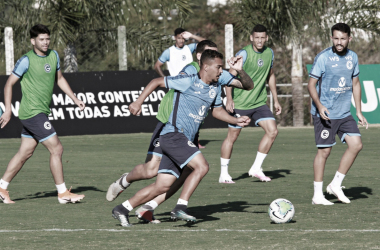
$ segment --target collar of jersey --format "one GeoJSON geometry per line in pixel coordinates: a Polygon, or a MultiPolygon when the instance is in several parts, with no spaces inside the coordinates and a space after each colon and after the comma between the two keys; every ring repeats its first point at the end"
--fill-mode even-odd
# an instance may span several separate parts
{"type": "Polygon", "coordinates": [[[207,84],[203,82],[199,74],[199,73],[198,71],[197,76],[200,82],[201,83],[205,86],[209,86],[208,87],[212,84],[207,84]]]}
{"type": "Polygon", "coordinates": [[[33,47],[33,51],[36,56],[37,54],[37,56],[42,58],[47,57],[47,55],[43,56],[38,55],[35,51],[33,47]]]}

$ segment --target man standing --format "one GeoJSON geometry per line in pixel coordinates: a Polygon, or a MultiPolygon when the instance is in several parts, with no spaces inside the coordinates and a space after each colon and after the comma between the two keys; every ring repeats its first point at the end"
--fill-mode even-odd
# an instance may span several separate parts
{"type": "Polygon", "coordinates": [[[161,69],[162,65],[166,62],[167,63],[167,67],[171,76],[177,76],[181,70],[189,63],[193,62],[193,57],[192,55],[196,49],[198,43],[192,43],[188,45],[185,45],[185,39],[193,38],[199,42],[205,40],[204,38],[194,35],[186,31],[182,28],[177,28],[174,32],[175,41],[175,45],[172,46],[164,51],[155,64],[154,68],[159,75],[163,77],[165,76],[161,69]]]}
{"type": "Polygon", "coordinates": [[[356,107],[356,114],[359,120],[359,124],[368,127],[368,124],[361,111],[361,87],[359,79],[359,68],[358,57],[356,53],[348,49],[348,45],[352,38],[350,35],[350,28],[347,24],[341,23],[337,23],[331,29],[333,46],[324,50],[315,57],[314,63],[309,75],[308,90],[313,101],[311,111],[314,123],[315,139],[318,150],[314,162],[314,195],[312,199],[312,204],[331,205],[335,204],[325,199],[323,192],[323,179],[325,164],[333,145],[336,144],[335,137],[337,133],[343,144],[347,143],[348,147],[341,159],[338,170],[333,180],[327,187],[327,193],[335,195],[338,199],[344,203],[350,203],[350,201],[345,195],[342,190],[341,184],[345,176],[349,170],[362,147],[361,135],[356,123],[350,112],[351,102],[351,98],[353,94],[356,107]]]}
{"type": "MultiPolygon", "coordinates": [[[[265,176],[262,170],[262,165],[278,133],[277,127],[274,116],[266,104],[267,94],[265,83],[267,81],[273,96],[275,111],[278,116],[281,112],[281,107],[277,99],[276,82],[273,66],[274,53],[271,49],[265,46],[265,42],[268,41],[267,29],[262,25],[256,25],[251,32],[250,39],[252,44],[248,45],[238,52],[237,56],[241,55],[243,58],[243,69],[252,79],[255,84],[255,89],[248,91],[241,91],[237,89],[226,88],[226,93],[227,101],[226,108],[228,112],[237,117],[244,115],[248,116],[254,121],[255,125],[264,128],[265,134],[260,143],[255,161],[249,171],[249,175],[258,178],[262,181],[272,181],[269,177],[265,176]]],[[[221,174],[219,180],[220,183],[234,183],[228,172],[228,166],[231,156],[234,143],[237,139],[241,131],[241,127],[230,124],[227,137],[224,141],[221,148],[221,174]]]]}
{"type": "Polygon", "coordinates": [[[8,123],[11,117],[12,86],[21,78],[20,82],[23,96],[20,104],[19,115],[23,128],[21,135],[21,145],[19,150],[9,163],[5,172],[0,182],[0,199],[5,203],[15,203],[10,198],[7,189],[9,184],[21,169],[26,161],[31,157],[39,142],[40,142],[50,151],[50,167],[58,193],[58,199],[61,204],[74,203],[83,199],[85,195],[79,195],[71,193],[66,187],[63,175],[62,158],[63,148],[53,126],[49,121],[48,117],[50,110],[49,106],[52,98],[54,83],[57,82],[58,86],[70,97],[81,110],[85,109],[85,104],[81,100],[77,99],[60,70],[60,66],[59,57],[57,52],[49,49],[50,41],[50,32],[46,26],[39,24],[32,27],[30,31],[31,41],[34,48],[19,59],[12,73],[6,83],[4,90],[5,110],[4,114],[0,118],[1,129],[8,123]]]}

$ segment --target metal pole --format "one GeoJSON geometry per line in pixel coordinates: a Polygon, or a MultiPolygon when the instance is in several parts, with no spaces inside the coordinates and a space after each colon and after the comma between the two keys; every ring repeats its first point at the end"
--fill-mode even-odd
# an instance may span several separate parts
{"type": "Polygon", "coordinates": [[[14,55],[13,36],[13,31],[12,27],[6,27],[4,31],[5,41],[5,51],[6,69],[6,75],[10,75],[14,67],[14,55]]]}
{"type": "Polygon", "coordinates": [[[226,61],[225,66],[226,69],[229,69],[229,64],[228,66],[227,60],[234,56],[233,43],[233,25],[231,24],[226,24],[225,27],[225,57],[226,61]]]}
{"type": "Polygon", "coordinates": [[[127,70],[127,54],[126,35],[126,27],[124,26],[118,26],[118,47],[119,65],[119,69],[120,71],[127,70]]]}

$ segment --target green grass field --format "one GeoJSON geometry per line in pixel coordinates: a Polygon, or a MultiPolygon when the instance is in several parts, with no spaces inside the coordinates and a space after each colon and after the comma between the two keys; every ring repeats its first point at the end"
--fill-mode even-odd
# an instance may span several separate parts
{"type": "MultiPolygon", "coordinates": [[[[379,199],[380,187],[378,168],[380,127],[372,127],[367,130],[361,129],[364,147],[343,183],[347,197],[351,199],[351,204],[340,203],[335,197],[325,195],[330,200],[335,202],[335,206],[312,206],[311,201],[313,193],[313,173],[312,164],[316,151],[313,128],[280,128],[278,137],[263,166],[265,172],[273,181],[266,184],[249,177],[247,173],[254,160],[258,144],[263,134],[261,128],[250,128],[244,129],[234,148],[229,170],[237,184],[219,184],[220,162],[220,148],[228,129],[209,129],[201,131],[201,142],[208,148],[201,150],[210,164],[210,170],[190,200],[189,208],[198,220],[196,224],[188,225],[183,221],[171,222],[169,213],[176,203],[178,194],[160,206],[156,211],[156,217],[163,222],[156,225],[139,223],[135,217],[130,217],[134,227],[123,229],[111,215],[112,208],[128,199],[137,191],[154,180],[142,181],[133,184],[113,202],[107,202],[105,196],[108,186],[121,175],[144,161],[151,134],[132,134],[60,137],[65,149],[63,158],[66,184],[76,193],[82,193],[87,196],[80,204],[58,204],[55,187],[49,169],[49,154],[41,144],[34,154],[8,188],[11,197],[17,203],[10,205],[0,203],[1,218],[0,223],[0,249],[277,249],[380,249],[380,221],[379,199]],[[288,199],[294,204],[296,213],[291,224],[272,224],[267,213],[269,203],[279,197],[288,199]]],[[[0,176],[4,172],[9,160],[18,151],[20,139],[0,139],[0,176]]],[[[338,141],[331,154],[326,166],[324,188],[332,179],[346,146],[338,141]]]]}

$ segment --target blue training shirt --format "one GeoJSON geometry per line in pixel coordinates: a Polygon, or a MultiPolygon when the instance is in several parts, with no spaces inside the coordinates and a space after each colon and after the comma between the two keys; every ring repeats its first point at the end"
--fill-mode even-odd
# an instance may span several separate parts
{"type": "MultiPolygon", "coordinates": [[[[170,61],[170,52],[169,48],[165,50],[161,55],[158,60],[162,63],[164,63],[168,61],[170,61]]],[[[190,43],[192,44],[185,45],[181,48],[179,48],[175,46],[176,49],[180,50],[184,49],[185,46],[188,46],[192,54],[196,50],[197,44],[198,43],[190,43]]]]}
{"type": "Polygon", "coordinates": [[[165,77],[165,82],[166,88],[175,89],[173,101],[173,110],[170,115],[169,119],[162,131],[160,135],[162,135],[177,131],[184,134],[190,141],[193,141],[195,136],[198,132],[199,128],[206,116],[210,107],[222,107],[221,92],[221,88],[220,84],[216,83],[210,85],[203,82],[200,78],[198,74],[188,75],[180,75],[174,76],[169,76],[165,77]]]}
{"type": "MultiPolygon", "coordinates": [[[[234,75],[225,70],[223,70],[223,71],[219,78],[218,83],[218,84],[222,85],[226,85],[229,86],[232,81],[235,77],[234,75]]],[[[188,76],[191,75],[196,74],[198,73],[196,68],[193,65],[189,64],[188,64],[181,70],[180,74],[183,73],[188,76]]]]}
{"type": "MultiPolygon", "coordinates": [[[[330,119],[341,119],[351,115],[350,111],[352,92],[352,79],[359,76],[359,68],[358,57],[356,53],[348,49],[346,55],[341,56],[333,52],[332,47],[329,47],[318,54],[315,59],[312,67],[309,76],[318,80],[316,87],[321,103],[327,108],[330,114],[328,115],[330,119]]],[[[319,116],[315,103],[313,101],[311,110],[311,114],[319,116]]]]}
{"type": "MultiPolygon", "coordinates": [[[[235,56],[239,56],[239,55],[243,57],[243,66],[246,61],[248,55],[247,54],[246,50],[242,49],[243,50],[238,51],[235,56]]],[[[272,49],[270,47],[269,49],[271,50],[272,54],[272,60],[270,68],[274,67],[273,66],[274,58],[274,53],[272,49]]],[[[254,52],[259,54],[263,52],[258,52],[254,51],[254,52]]]]}

